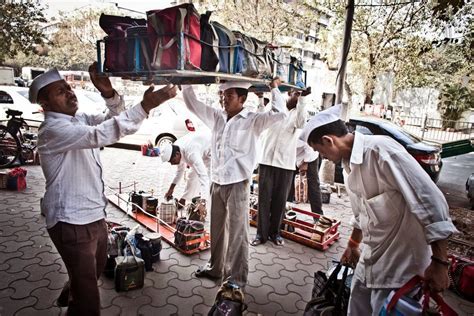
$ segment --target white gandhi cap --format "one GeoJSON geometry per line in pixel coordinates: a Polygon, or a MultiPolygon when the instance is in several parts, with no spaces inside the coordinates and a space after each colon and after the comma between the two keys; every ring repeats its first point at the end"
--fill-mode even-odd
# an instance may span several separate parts
{"type": "Polygon", "coordinates": [[[31,103],[37,103],[38,94],[40,90],[48,85],[57,81],[64,80],[64,79],[55,68],[50,70],[36,77],[33,81],[29,89],[29,99],[31,103]]]}
{"type": "Polygon", "coordinates": [[[318,113],[306,123],[300,136],[300,139],[306,143],[307,143],[309,136],[313,130],[324,125],[334,122],[339,120],[341,116],[342,104],[338,104],[325,110],[318,113]]]}
{"type": "Polygon", "coordinates": [[[227,82],[219,86],[219,90],[224,91],[228,90],[226,89],[239,88],[248,90],[252,85],[251,83],[243,82],[227,82]]]}
{"type": "Polygon", "coordinates": [[[160,147],[160,156],[162,161],[165,162],[169,162],[170,158],[171,158],[172,150],[172,145],[170,144],[165,144],[160,147]]]}

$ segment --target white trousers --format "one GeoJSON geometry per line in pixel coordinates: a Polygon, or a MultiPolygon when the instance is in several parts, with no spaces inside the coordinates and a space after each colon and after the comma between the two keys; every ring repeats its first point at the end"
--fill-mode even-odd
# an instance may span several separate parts
{"type": "Polygon", "coordinates": [[[367,288],[365,283],[358,279],[359,278],[354,277],[352,281],[351,289],[351,293],[349,301],[348,312],[348,316],[378,316],[383,305],[386,299],[390,293],[393,289],[389,289],[367,288]]]}

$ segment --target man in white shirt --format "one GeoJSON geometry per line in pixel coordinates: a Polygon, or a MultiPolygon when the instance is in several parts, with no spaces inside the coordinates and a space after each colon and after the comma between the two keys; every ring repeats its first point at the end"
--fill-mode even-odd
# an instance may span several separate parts
{"type": "Polygon", "coordinates": [[[165,196],[167,200],[172,198],[175,187],[183,177],[187,167],[191,167],[191,171],[187,177],[186,187],[182,197],[179,202],[182,206],[186,204],[186,200],[190,200],[199,195],[201,198],[201,203],[205,203],[208,199],[209,195],[209,172],[211,157],[211,133],[208,131],[201,131],[197,132],[191,132],[177,140],[174,144],[167,144],[160,148],[160,155],[163,162],[169,162],[173,165],[178,165],[176,174],[165,196]]]}
{"type": "Polygon", "coordinates": [[[55,68],[34,79],[29,90],[29,101],[40,104],[44,110],[45,118],[39,129],[38,148],[42,167],[46,182],[46,191],[41,204],[41,210],[46,219],[46,227],[51,238],[63,260],[69,275],[69,280],[58,299],[58,306],[68,306],[67,315],[100,315],[100,300],[97,281],[106,263],[107,233],[105,214],[106,200],[99,152],[99,148],[117,142],[122,136],[136,132],[150,110],[176,95],[176,87],[168,86],[153,93],[153,85],[146,91],[141,103],[124,112],[124,99],[114,90],[108,78],[97,76],[97,63],[90,65],[89,71],[92,82],[102,95],[109,110],[106,114],[89,115],[78,112],[78,101],[69,84],[64,80],[55,68]]]}
{"type": "Polygon", "coordinates": [[[243,107],[247,97],[248,89],[251,85],[247,83],[232,82],[226,83],[221,86],[224,95],[223,104],[224,109],[217,109],[207,105],[197,99],[191,86],[185,87],[183,91],[184,100],[188,108],[212,130],[211,159],[211,229],[211,257],[207,265],[196,272],[196,277],[221,278],[243,288],[247,282],[248,272],[248,230],[249,226],[248,213],[249,209],[250,179],[256,163],[256,141],[261,132],[273,124],[286,118],[286,111],[283,97],[278,89],[279,79],[274,79],[271,84],[272,102],[272,110],[262,113],[251,112],[243,107]]]}
{"type": "Polygon", "coordinates": [[[304,125],[306,116],[304,102],[305,96],[312,92],[309,86],[303,93],[296,90],[291,90],[286,105],[289,112],[288,119],[274,124],[266,131],[266,136],[263,142],[263,150],[262,159],[259,165],[259,193],[257,229],[257,234],[251,245],[256,246],[265,243],[269,238],[277,245],[283,245],[283,240],[280,234],[280,227],[286,204],[286,200],[291,186],[296,164],[296,145],[300,130],[304,125]]]}
{"type": "Polygon", "coordinates": [[[301,138],[324,157],[334,162],[342,161],[343,168],[347,175],[345,183],[348,190],[354,215],[352,222],[353,230],[347,247],[341,259],[344,264],[357,265],[352,283],[348,315],[378,315],[384,302],[391,290],[399,288],[415,275],[424,276],[425,286],[435,292],[442,291],[448,287],[447,237],[457,231],[449,217],[448,206],[442,193],[411,155],[398,143],[390,137],[374,135],[350,134],[340,116],[341,105],[337,105],[319,113],[304,128],[301,138]],[[363,246],[361,255],[359,248],[361,242],[363,246]]]}

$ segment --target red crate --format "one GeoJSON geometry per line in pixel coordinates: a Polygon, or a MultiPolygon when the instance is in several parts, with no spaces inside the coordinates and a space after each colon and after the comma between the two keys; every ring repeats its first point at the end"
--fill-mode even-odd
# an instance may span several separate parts
{"type": "MultiPolygon", "coordinates": [[[[339,239],[340,235],[338,229],[341,222],[340,220],[333,220],[333,225],[323,231],[315,229],[314,218],[319,218],[320,215],[297,208],[293,207],[290,209],[298,214],[303,214],[308,216],[312,219],[310,221],[306,221],[299,219],[295,221],[290,221],[284,218],[283,223],[285,227],[289,226],[294,228],[294,233],[284,229],[280,230],[283,237],[319,250],[326,250],[335,242],[339,239]],[[320,236],[315,241],[314,235],[320,236]]],[[[257,226],[256,220],[258,211],[256,209],[250,208],[249,214],[250,216],[250,224],[253,226],[257,226]]]]}

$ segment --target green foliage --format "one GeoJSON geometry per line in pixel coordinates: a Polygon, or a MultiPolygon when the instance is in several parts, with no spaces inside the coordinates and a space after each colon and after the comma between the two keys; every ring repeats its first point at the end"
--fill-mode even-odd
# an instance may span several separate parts
{"type": "Polygon", "coordinates": [[[443,86],[440,95],[440,102],[438,106],[438,110],[441,114],[443,121],[443,128],[454,127],[455,122],[461,118],[463,112],[471,108],[474,108],[474,94],[473,90],[462,84],[458,83],[448,83],[443,86]]]}
{"type": "Polygon", "coordinates": [[[37,48],[37,51],[41,54],[32,55],[18,54],[14,60],[8,60],[9,64],[18,68],[31,65],[48,68],[55,67],[59,69],[70,70],[87,70],[89,65],[96,59],[96,41],[103,38],[106,34],[101,29],[99,25],[99,18],[101,13],[114,14],[121,15],[115,10],[107,10],[86,8],[67,14],[62,11],[60,21],[50,25],[52,35],[48,42],[37,48]]]}
{"type": "Polygon", "coordinates": [[[203,1],[200,7],[201,11],[209,10],[213,11],[212,19],[221,22],[232,30],[237,30],[259,39],[274,43],[280,36],[294,35],[298,32],[307,33],[310,28],[315,26],[319,17],[318,12],[315,6],[315,1],[298,1],[268,0],[264,1],[260,0],[254,0],[242,1],[236,0],[232,1],[212,0],[203,1]]]}
{"type": "Polygon", "coordinates": [[[14,58],[20,52],[29,55],[34,52],[35,46],[42,43],[44,38],[43,36],[42,25],[46,20],[42,12],[43,8],[38,1],[23,1],[19,2],[2,2],[0,10],[0,65],[8,58],[14,58]]]}

